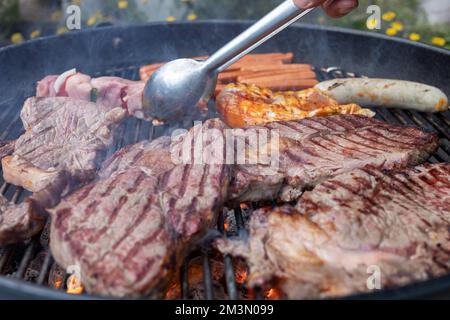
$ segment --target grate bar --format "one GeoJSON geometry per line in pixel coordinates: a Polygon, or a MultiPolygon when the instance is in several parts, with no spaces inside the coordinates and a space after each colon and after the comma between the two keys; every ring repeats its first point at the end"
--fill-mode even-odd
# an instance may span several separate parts
{"type": "Polygon", "coordinates": [[[6,264],[10,259],[16,246],[17,245],[9,245],[5,247],[4,246],[2,253],[0,257],[0,274],[3,274],[3,271],[6,265],[6,264]]]}
{"type": "Polygon", "coordinates": [[[240,206],[239,206],[234,209],[234,211],[236,223],[238,230],[238,236],[242,238],[242,239],[246,239],[248,236],[248,231],[245,227],[244,219],[242,214],[242,210],[240,206]]]}
{"type": "Polygon", "coordinates": [[[205,292],[206,300],[213,300],[214,298],[213,288],[212,283],[212,279],[210,267],[209,262],[208,254],[207,250],[202,250],[203,268],[203,279],[205,292]]]}
{"type": "Polygon", "coordinates": [[[37,284],[41,284],[42,285],[46,279],[47,276],[49,272],[51,266],[53,262],[53,258],[50,252],[48,251],[46,251],[46,255],[40,271],[39,276],[37,280],[37,284]]]}
{"type": "Polygon", "coordinates": [[[139,141],[139,137],[141,133],[142,120],[138,120],[136,124],[136,127],[133,139],[134,144],[135,143],[139,141]]]}
{"type": "Polygon", "coordinates": [[[150,125],[150,127],[148,133],[148,138],[151,142],[154,138],[155,130],[153,125],[150,125]]]}
{"type": "Polygon", "coordinates": [[[227,289],[228,295],[230,300],[236,300],[238,299],[238,295],[236,283],[234,273],[234,269],[232,261],[232,258],[228,255],[227,254],[224,258],[224,262],[225,278],[227,289]]]}
{"type": "Polygon", "coordinates": [[[31,241],[27,247],[24,254],[22,258],[18,269],[14,276],[16,278],[22,279],[24,275],[26,269],[32,259],[37,247],[38,237],[34,237],[31,241]]]}
{"type": "Polygon", "coordinates": [[[10,185],[11,184],[5,183],[7,182],[3,182],[2,186],[0,188],[0,194],[3,195],[6,193],[10,185]]]}
{"type": "Polygon", "coordinates": [[[182,299],[187,300],[189,297],[189,282],[188,271],[189,263],[188,259],[185,259],[181,268],[180,277],[181,289],[181,293],[182,299]]]}

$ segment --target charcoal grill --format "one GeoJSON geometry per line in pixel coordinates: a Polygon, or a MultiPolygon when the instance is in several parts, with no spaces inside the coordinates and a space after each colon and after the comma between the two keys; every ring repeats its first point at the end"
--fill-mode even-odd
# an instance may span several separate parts
{"type": "MultiPolygon", "coordinates": [[[[0,49],[0,140],[13,139],[19,136],[23,130],[19,116],[24,99],[34,94],[34,83],[48,74],[60,73],[72,67],[94,76],[111,75],[137,80],[139,66],[149,63],[170,60],[174,58],[209,54],[247,27],[250,22],[237,21],[233,22],[212,21],[191,23],[161,23],[128,27],[107,27],[35,40],[21,45],[0,49]]],[[[263,52],[294,52],[297,61],[314,65],[319,81],[335,78],[365,76],[394,78],[416,81],[438,86],[450,96],[450,55],[448,51],[383,36],[334,28],[322,28],[306,25],[294,25],[259,49],[263,52]]],[[[67,295],[65,283],[68,275],[57,268],[48,248],[48,234],[45,232],[23,243],[0,248],[0,298],[88,299],[95,298],[86,294],[78,295],[67,295]],[[49,278],[55,280],[55,273],[62,279],[60,288],[49,287],[49,278]]],[[[377,118],[391,123],[416,125],[438,133],[441,140],[441,148],[431,157],[430,162],[450,162],[450,113],[429,114],[400,110],[377,109],[377,118]]],[[[356,296],[349,298],[393,298],[450,297],[450,270],[448,276],[391,290],[356,296]]],[[[144,139],[153,139],[165,133],[167,128],[153,127],[150,123],[130,118],[120,129],[120,138],[111,152],[125,145],[144,139]]],[[[220,232],[240,236],[246,233],[245,220],[256,205],[251,203],[244,211],[239,207],[232,211],[233,228],[224,229],[224,221],[231,216],[220,215],[218,226],[220,232]]],[[[235,272],[232,258],[227,256],[223,260],[222,284],[229,299],[240,298],[243,288],[235,280],[235,272]]],[[[208,246],[203,245],[196,251],[202,260],[204,299],[216,299],[211,272],[211,252],[208,246]]],[[[21,202],[28,193],[0,180],[0,192],[12,201],[21,202]]],[[[190,256],[180,270],[181,298],[190,299],[189,293],[188,267],[190,256]]],[[[255,292],[255,298],[264,298],[264,292],[255,292]]]]}

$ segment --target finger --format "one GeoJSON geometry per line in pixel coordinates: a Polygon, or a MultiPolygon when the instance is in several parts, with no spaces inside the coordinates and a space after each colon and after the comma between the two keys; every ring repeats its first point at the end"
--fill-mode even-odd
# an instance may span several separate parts
{"type": "Polygon", "coordinates": [[[357,7],[358,7],[358,0],[326,0],[322,5],[322,6],[325,11],[329,16],[337,18],[337,17],[341,17],[349,13],[357,7]]]}
{"type": "Polygon", "coordinates": [[[323,4],[326,0],[294,0],[294,3],[299,7],[303,9],[306,9],[319,6],[323,4]]]}

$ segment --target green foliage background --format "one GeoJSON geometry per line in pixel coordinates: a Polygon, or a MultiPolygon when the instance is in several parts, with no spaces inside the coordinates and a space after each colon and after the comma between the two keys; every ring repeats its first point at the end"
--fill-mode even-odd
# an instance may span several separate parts
{"type": "MultiPolygon", "coordinates": [[[[421,42],[431,43],[431,37],[443,37],[447,43],[445,47],[450,50],[450,23],[442,24],[430,24],[426,14],[419,6],[419,1],[415,0],[360,0],[360,4],[359,8],[347,16],[340,19],[333,19],[327,18],[324,24],[351,28],[356,29],[367,30],[366,24],[367,16],[366,10],[368,6],[372,4],[379,5],[383,13],[391,11],[397,14],[395,21],[401,22],[404,26],[404,30],[396,35],[402,37],[407,37],[411,33],[417,33],[421,35],[421,42]]],[[[373,32],[385,32],[391,22],[382,21],[382,30],[373,30],[373,32]]]]}
{"type": "MultiPolygon", "coordinates": [[[[105,19],[112,20],[117,24],[140,23],[152,20],[164,20],[168,18],[160,15],[157,8],[167,3],[171,3],[172,16],[186,20],[189,13],[195,13],[197,19],[257,19],[281,2],[281,0],[128,0],[128,7],[124,10],[118,10],[118,0],[98,0],[101,5],[102,11],[100,16],[105,19]],[[148,14],[150,9],[154,8],[152,14],[148,14]],[[148,4],[143,5],[144,1],[148,4]]],[[[419,0],[360,0],[359,8],[344,18],[334,19],[328,17],[319,11],[307,16],[304,21],[324,25],[331,25],[368,31],[366,24],[368,16],[366,12],[367,7],[374,4],[380,6],[382,13],[391,11],[396,13],[395,21],[400,22],[404,28],[395,35],[396,36],[408,38],[411,33],[416,33],[420,35],[420,41],[431,43],[433,37],[443,37],[446,41],[445,47],[450,50],[450,23],[438,25],[430,24],[425,13],[419,6],[419,0]]],[[[0,35],[7,39],[15,29],[21,20],[18,9],[17,0],[0,0],[0,35]]],[[[84,24],[94,12],[90,12],[82,3],[84,24]]],[[[392,22],[382,21],[382,29],[371,32],[385,33],[392,22]]],[[[67,4],[73,0],[59,0],[67,4]]],[[[64,21],[59,21],[59,26],[63,25],[64,21]]],[[[88,0],[77,0],[82,2],[88,0]]]]}

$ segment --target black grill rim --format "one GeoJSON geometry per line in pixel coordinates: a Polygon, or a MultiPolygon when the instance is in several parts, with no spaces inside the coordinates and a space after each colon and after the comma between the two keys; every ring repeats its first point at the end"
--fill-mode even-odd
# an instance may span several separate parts
{"type": "MultiPolygon", "coordinates": [[[[353,35],[378,39],[383,41],[401,43],[416,47],[421,48],[445,55],[450,56],[450,50],[430,45],[425,43],[414,41],[404,38],[387,36],[385,34],[333,26],[324,26],[307,23],[295,23],[290,28],[299,27],[304,30],[316,30],[328,32],[337,32],[346,35],[353,35]]],[[[27,40],[26,42],[17,44],[12,44],[4,47],[0,47],[0,54],[4,51],[12,50],[17,48],[28,47],[30,44],[43,42],[54,39],[59,39],[72,36],[75,34],[83,34],[102,33],[109,30],[114,31],[129,30],[131,26],[122,26],[107,25],[91,29],[85,29],[72,31],[69,33],[58,35],[49,35],[44,37],[27,40]]],[[[239,25],[246,27],[254,23],[257,20],[252,20],[238,19],[234,20],[214,19],[207,19],[205,20],[198,20],[187,23],[182,21],[169,22],[161,22],[141,23],[132,25],[133,28],[141,28],[145,29],[156,26],[172,26],[185,27],[188,25],[198,26],[223,25],[239,25]]]]}

